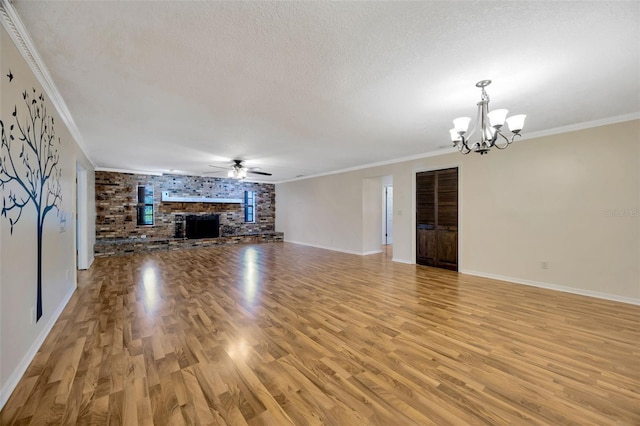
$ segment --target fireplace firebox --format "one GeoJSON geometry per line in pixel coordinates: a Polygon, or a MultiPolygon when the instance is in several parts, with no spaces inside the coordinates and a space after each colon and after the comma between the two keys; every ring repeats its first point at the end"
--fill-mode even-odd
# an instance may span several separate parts
{"type": "Polygon", "coordinates": [[[190,239],[207,238],[219,238],[219,215],[187,215],[185,218],[185,224],[186,238],[190,239]]]}

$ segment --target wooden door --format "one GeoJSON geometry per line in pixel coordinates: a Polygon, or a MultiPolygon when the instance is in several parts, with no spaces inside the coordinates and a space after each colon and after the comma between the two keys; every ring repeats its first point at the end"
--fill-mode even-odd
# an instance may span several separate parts
{"type": "Polygon", "coordinates": [[[457,259],[458,247],[458,168],[416,173],[416,221],[417,225],[416,234],[416,260],[418,264],[454,270],[458,269],[457,259]]]}
{"type": "Polygon", "coordinates": [[[436,188],[436,173],[426,172],[416,174],[416,221],[417,225],[416,236],[417,263],[422,265],[435,266],[437,261],[436,238],[436,208],[435,204],[436,196],[435,192],[436,188]]]}
{"type": "Polygon", "coordinates": [[[458,236],[458,168],[437,171],[436,187],[437,245],[437,266],[448,269],[457,270],[458,236]]]}

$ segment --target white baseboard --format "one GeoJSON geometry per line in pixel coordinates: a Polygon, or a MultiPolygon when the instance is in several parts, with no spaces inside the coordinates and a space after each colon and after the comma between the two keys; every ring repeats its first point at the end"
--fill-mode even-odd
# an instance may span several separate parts
{"type": "Polygon", "coordinates": [[[363,252],[362,255],[363,256],[365,256],[374,254],[378,254],[384,252],[381,250],[374,250],[372,251],[363,252]]]}
{"type": "Polygon", "coordinates": [[[406,264],[415,264],[413,261],[405,259],[394,257],[393,256],[392,261],[395,262],[406,264]]]}
{"type": "Polygon", "coordinates": [[[481,272],[468,270],[461,270],[458,272],[476,276],[504,281],[541,288],[575,294],[585,296],[608,300],[636,305],[640,305],[640,299],[633,298],[601,292],[582,289],[554,284],[541,282],[536,281],[481,272]]]}
{"type": "Polygon", "coordinates": [[[295,241],[287,240],[285,238],[285,242],[295,244],[312,247],[327,250],[340,252],[350,254],[358,255],[360,256],[364,254],[360,252],[346,250],[338,248],[332,247],[313,244],[295,241]]]}
{"type": "Polygon", "coordinates": [[[3,385],[0,390],[0,410],[2,409],[37,353],[46,338],[71,298],[77,287],[73,286],[65,296],[60,304],[33,343],[16,368],[3,385]]]}

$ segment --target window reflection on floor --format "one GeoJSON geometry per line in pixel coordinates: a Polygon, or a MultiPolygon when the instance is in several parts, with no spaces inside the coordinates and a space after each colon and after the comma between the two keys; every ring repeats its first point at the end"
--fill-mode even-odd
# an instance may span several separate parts
{"type": "Polygon", "coordinates": [[[160,300],[158,293],[158,282],[156,274],[156,270],[155,265],[151,264],[147,264],[144,269],[142,277],[143,281],[143,285],[145,292],[145,305],[148,310],[153,311],[157,309],[159,300],[160,300]]]}
{"type": "Polygon", "coordinates": [[[254,304],[259,293],[259,285],[258,278],[259,273],[258,266],[259,256],[257,250],[253,247],[249,247],[244,251],[243,258],[243,262],[242,287],[243,299],[245,303],[245,308],[251,308],[254,304]]]}

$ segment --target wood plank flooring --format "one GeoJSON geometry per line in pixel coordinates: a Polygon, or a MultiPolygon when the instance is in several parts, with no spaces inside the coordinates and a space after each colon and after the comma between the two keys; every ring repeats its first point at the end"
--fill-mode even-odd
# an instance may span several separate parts
{"type": "Polygon", "coordinates": [[[386,253],[362,257],[285,243],[230,246],[97,259],[91,269],[79,274],[79,287],[1,413],[2,425],[45,424],[180,425],[184,424],[283,425],[573,424],[577,425],[640,424],[640,307],[523,286],[419,266],[392,263],[386,253]]]}

